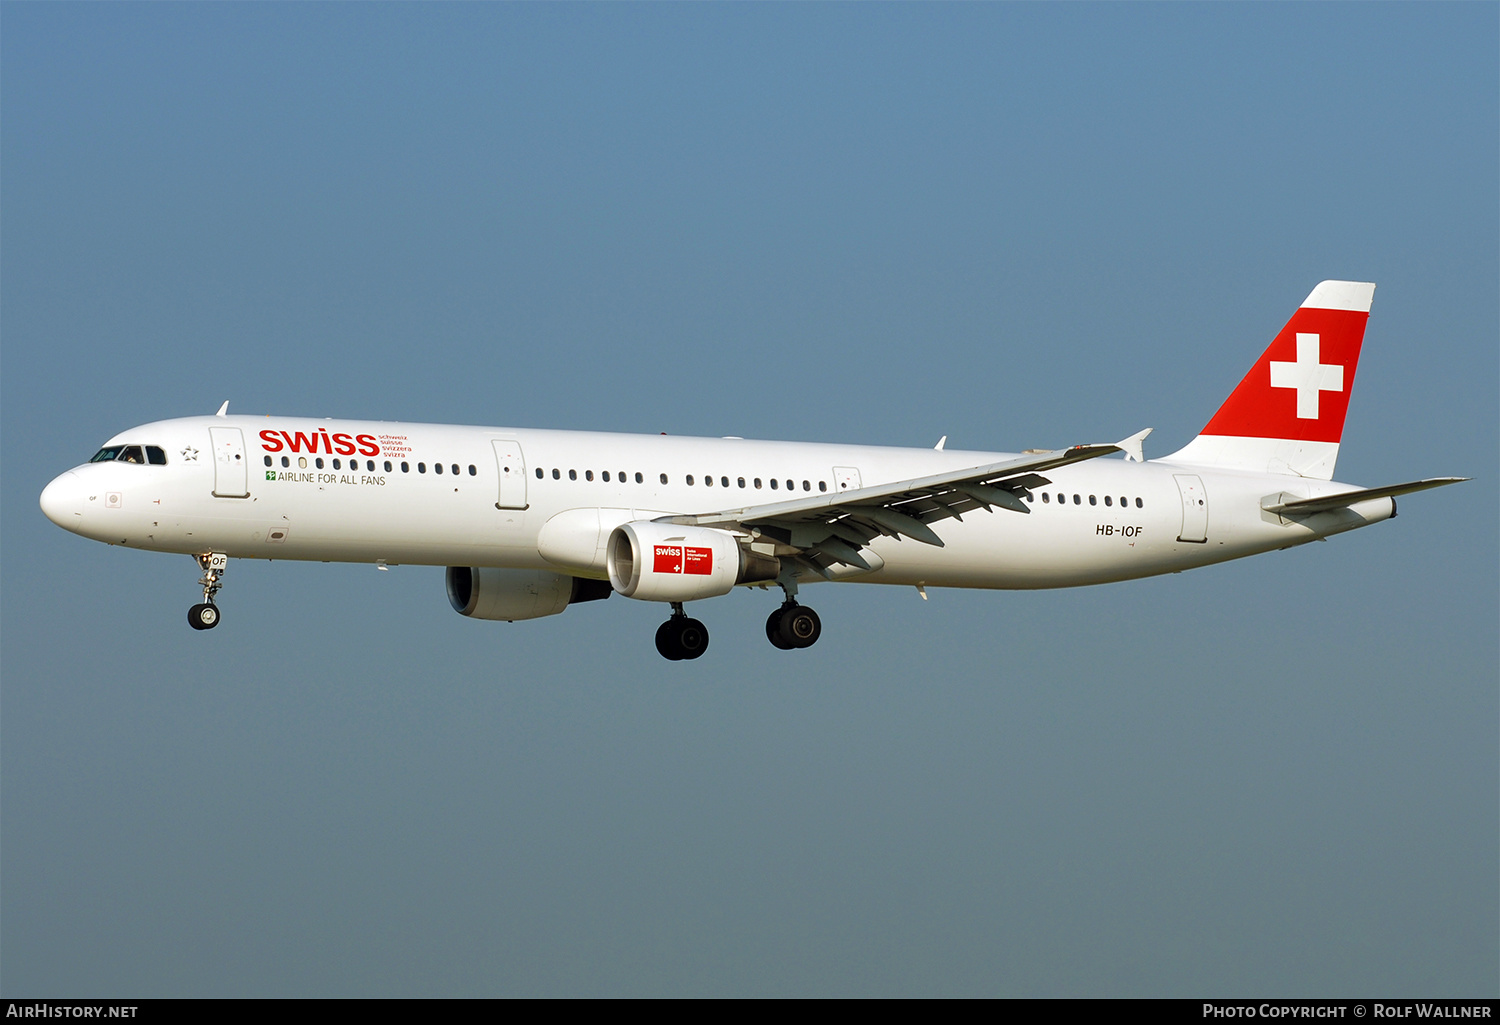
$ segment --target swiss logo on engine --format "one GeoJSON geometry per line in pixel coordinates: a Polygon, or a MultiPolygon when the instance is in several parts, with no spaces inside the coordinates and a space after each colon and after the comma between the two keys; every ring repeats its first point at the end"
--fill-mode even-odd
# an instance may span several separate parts
{"type": "Polygon", "coordinates": [[[695,575],[712,575],[713,552],[711,548],[705,548],[671,545],[655,545],[653,571],[659,573],[665,573],[695,575]]]}

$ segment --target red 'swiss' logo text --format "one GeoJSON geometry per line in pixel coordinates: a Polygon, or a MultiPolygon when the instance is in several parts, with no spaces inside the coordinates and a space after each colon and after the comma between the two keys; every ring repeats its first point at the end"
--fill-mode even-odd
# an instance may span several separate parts
{"type": "Polygon", "coordinates": [[[653,572],[694,575],[712,575],[713,552],[711,548],[704,548],[675,545],[654,545],[653,572]]]}
{"type": "Polygon", "coordinates": [[[324,428],[309,433],[263,430],[259,434],[264,451],[275,453],[285,449],[291,452],[326,453],[330,455],[354,455],[377,456],[382,451],[374,436],[367,434],[352,435],[345,433],[330,433],[324,428]]]}

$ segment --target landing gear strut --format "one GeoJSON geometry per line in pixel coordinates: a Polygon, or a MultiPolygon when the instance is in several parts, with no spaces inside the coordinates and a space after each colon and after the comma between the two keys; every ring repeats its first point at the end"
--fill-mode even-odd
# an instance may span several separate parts
{"type": "Polygon", "coordinates": [[[221,617],[214,600],[217,593],[222,586],[222,577],[227,568],[227,556],[219,552],[194,557],[205,573],[199,582],[203,588],[204,601],[191,607],[188,613],[188,623],[196,630],[207,630],[217,626],[221,617]]]}
{"type": "Polygon", "coordinates": [[[657,649],[662,656],[672,661],[697,659],[706,651],[709,640],[707,628],[700,621],[686,616],[681,602],[674,602],[672,616],[658,628],[655,639],[657,649]]]}
{"type": "Polygon", "coordinates": [[[782,605],[771,613],[766,622],[766,635],[771,644],[780,650],[791,650],[813,646],[821,634],[821,623],[817,614],[810,608],[801,605],[796,601],[797,583],[794,576],[787,575],[777,581],[785,593],[785,600],[782,605]]]}

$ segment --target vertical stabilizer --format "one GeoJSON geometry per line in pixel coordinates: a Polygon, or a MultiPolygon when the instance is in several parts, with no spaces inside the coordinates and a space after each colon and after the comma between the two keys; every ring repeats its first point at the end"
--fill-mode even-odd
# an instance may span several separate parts
{"type": "Polygon", "coordinates": [[[1312,292],[1195,440],[1161,461],[1302,476],[1325,480],[1332,478],[1375,285],[1361,282],[1323,281],[1312,292]]]}

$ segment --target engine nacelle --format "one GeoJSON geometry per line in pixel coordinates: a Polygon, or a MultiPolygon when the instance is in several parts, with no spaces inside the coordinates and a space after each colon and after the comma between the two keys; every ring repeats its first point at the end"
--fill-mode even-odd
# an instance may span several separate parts
{"type": "Polygon", "coordinates": [[[682,602],[724,595],[738,584],[776,580],[781,569],[778,558],[756,553],[740,545],[734,535],[722,530],[634,520],[614,529],[609,538],[606,561],[611,586],[622,595],[640,600],[682,602]]]}
{"type": "Polygon", "coordinates": [[[605,582],[574,577],[548,571],[494,568],[447,567],[446,584],[449,601],[455,611],[469,618],[511,621],[539,618],[560,613],[570,604],[610,597],[611,590],[605,582]]]}

